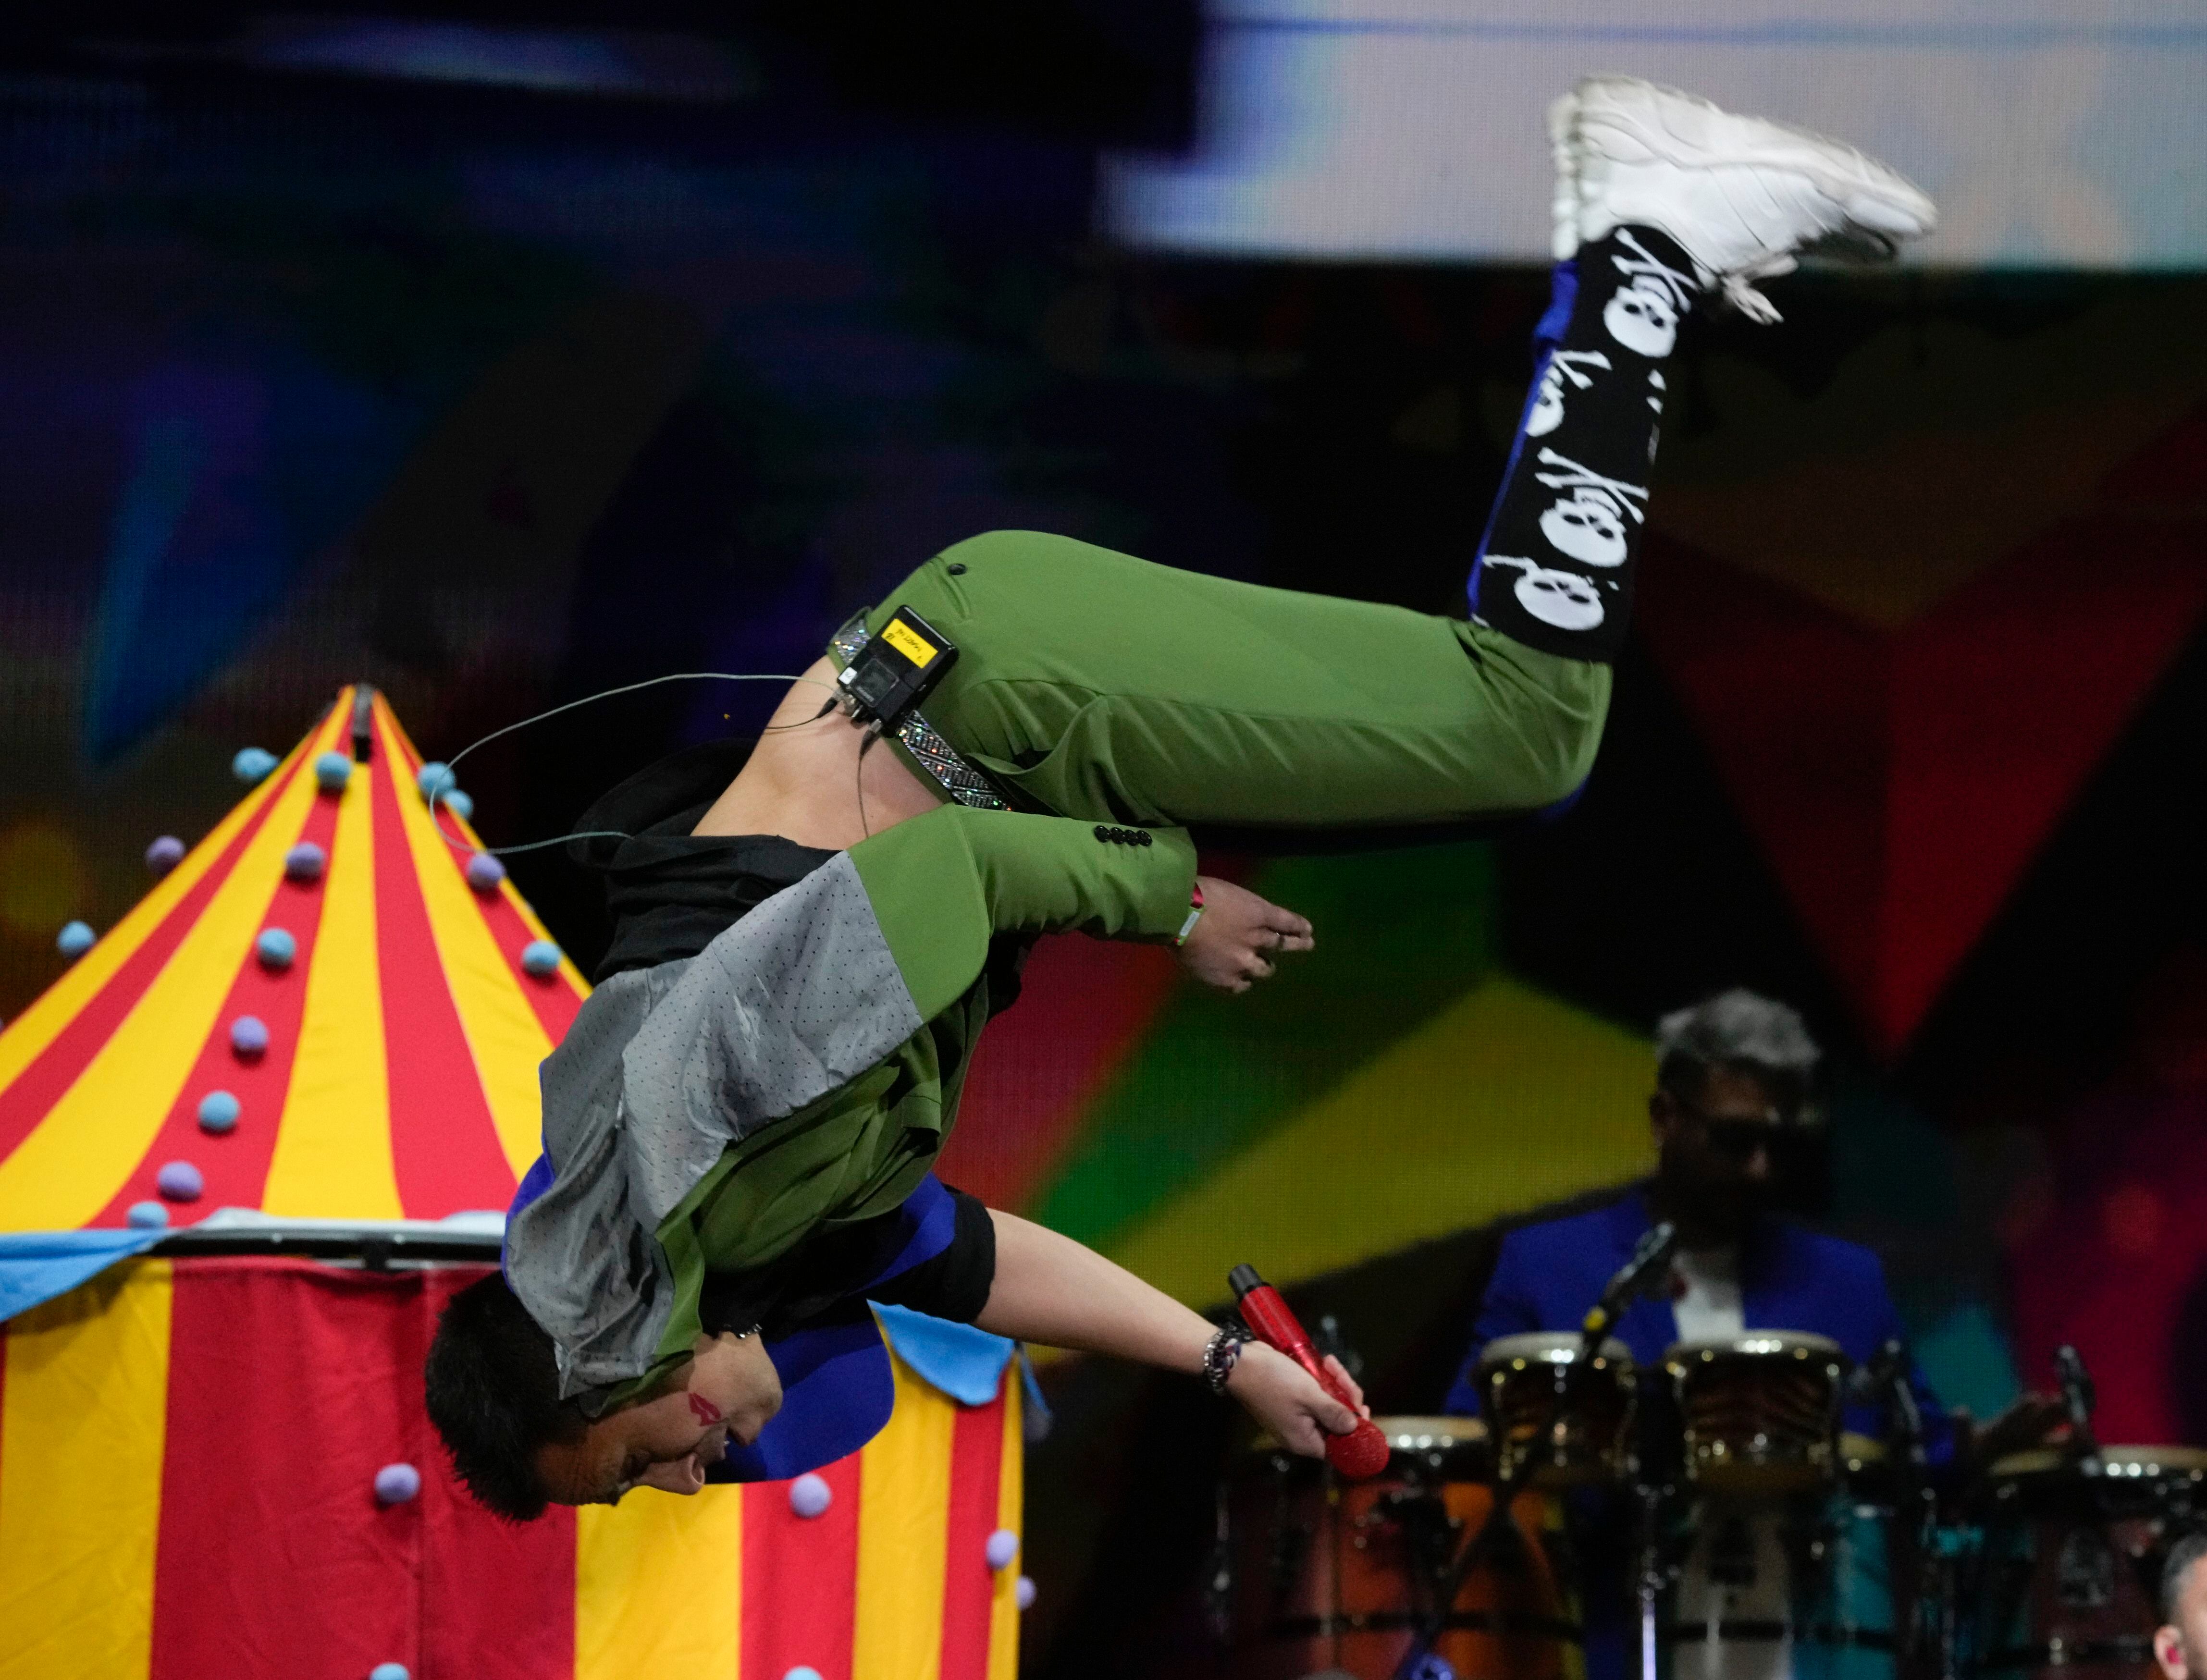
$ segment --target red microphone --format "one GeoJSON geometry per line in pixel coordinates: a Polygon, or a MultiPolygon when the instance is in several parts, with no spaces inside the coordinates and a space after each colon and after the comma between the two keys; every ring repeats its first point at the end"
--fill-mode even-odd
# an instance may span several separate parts
{"type": "MultiPolygon", "coordinates": [[[[1309,1336],[1281,1296],[1251,1265],[1234,1267],[1229,1277],[1243,1318],[1255,1336],[1273,1348],[1292,1359],[1334,1397],[1354,1410],[1354,1403],[1326,1369],[1309,1336]]],[[[1349,1434],[1326,1433],[1326,1457],[1338,1473],[1355,1480],[1373,1477],[1386,1468],[1391,1454],[1385,1435],[1368,1420],[1361,1420],[1349,1434]]]]}

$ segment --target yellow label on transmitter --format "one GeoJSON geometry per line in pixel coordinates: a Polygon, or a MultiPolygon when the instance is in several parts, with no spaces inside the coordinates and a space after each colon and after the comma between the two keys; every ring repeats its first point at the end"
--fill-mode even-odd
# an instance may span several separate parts
{"type": "Polygon", "coordinates": [[[892,619],[882,632],[882,638],[918,667],[924,668],[936,655],[938,650],[928,643],[902,620],[892,619]]]}

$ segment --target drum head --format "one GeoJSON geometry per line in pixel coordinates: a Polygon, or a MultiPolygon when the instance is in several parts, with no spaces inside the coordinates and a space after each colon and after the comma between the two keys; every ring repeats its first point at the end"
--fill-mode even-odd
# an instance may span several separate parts
{"type": "Polygon", "coordinates": [[[1803,1331],[1756,1330],[1730,1337],[1682,1342],[1673,1344],[1663,1355],[1663,1365],[1676,1375],[1684,1375],[1696,1366],[1711,1364],[1727,1358],[1752,1360],[1785,1359],[1839,1364],[1843,1372],[1851,1365],[1840,1345],[1830,1338],[1803,1331]]]}

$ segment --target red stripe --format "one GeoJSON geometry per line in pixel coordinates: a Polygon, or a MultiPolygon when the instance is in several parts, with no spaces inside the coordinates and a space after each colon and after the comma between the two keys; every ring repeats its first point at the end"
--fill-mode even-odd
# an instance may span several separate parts
{"type": "Polygon", "coordinates": [[[827,1680],[850,1680],[856,1615],[858,1510],[861,1493],[860,1455],[853,1453],[816,1473],[828,1483],[833,1497],[828,1509],[816,1518],[800,1518],[790,1509],[790,1481],[753,1484],[744,1490],[741,1674],[777,1680],[794,1666],[809,1665],[827,1680]]]}
{"type": "MultiPolygon", "coordinates": [[[[116,1031],[194,925],[246,847],[257,834],[282,794],[278,787],[239,831],[218,858],[37,1058],[0,1092],[0,1159],[12,1152],[62,1097],[116,1031]]],[[[303,774],[301,757],[296,753],[289,774],[303,774]]],[[[286,772],[272,772],[272,780],[286,772]]]]}
{"type": "Polygon", "coordinates": [[[372,1490],[376,1469],[417,1451],[420,1273],[345,1271],[297,1261],[205,1259],[176,1264],[168,1416],[157,1558],[150,1680],[201,1680],[216,1674],[362,1675],[386,1660],[422,1672],[418,1641],[421,1504],[379,1508],[372,1490]]]}
{"type": "Polygon", "coordinates": [[[942,1680],[986,1680],[989,1665],[991,1606],[997,1575],[985,1557],[987,1541],[998,1525],[999,1488],[1003,1447],[1004,1406],[1001,1384],[997,1397],[984,1407],[958,1408],[953,1441],[942,1637],[942,1680]]]}
{"type": "Polygon", "coordinates": [[[392,773],[372,778],[376,877],[377,934],[394,1169],[403,1211],[408,1217],[434,1219],[458,1211],[504,1208],[512,1198],[517,1181],[505,1155],[436,945],[399,805],[402,769],[385,759],[392,773]]]}
{"type": "MultiPolygon", "coordinates": [[[[161,1164],[183,1159],[200,1169],[206,1189],[189,1217],[226,1205],[260,1207],[283,1117],[322,909],[323,882],[298,882],[281,878],[260,924],[292,932],[298,948],[289,969],[271,972],[248,954],[218,1015],[216,1025],[162,1127],[123,1187],[90,1224],[121,1226],[133,1202],[158,1199],[155,1179],[161,1164]],[[208,1092],[225,1089],[240,1100],[242,1115],[233,1132],[219,1136],[205,1133],[196,1123],[200,1103],[208,1092]],[[270,1048],[259,1058],[241,1058],[230,1048],[230,1025],[241,1014],[257,1015],[269,1029],[270,1048]]],[[[338,800],[317,793],[299,835],[332,852],[338,800]]]]}
{"type": "MultiPolygon", "coordinates": [[[[419,1404],[421,1355],[415,1354],[398,1374],[415,1405],[415,1438],[408,1457],[422,1471],[422,1665],[414,1671],[427,1680],[440,1676],[476,1680],[535,1680],[573,1674],[576,1522],[572,1509],[555,1507],[534,1523],[520,1527],[503,1522],[479,1506],[457,1481],[419,1404]]],[[[490,1269],[454,1267],[430,1273],[422,1299],[416,1333],[423,1353],[446,1300],[490,1269]]]]}
{"type": "MultiPolygon", "coordinates": [[[[479,894],[469,890],[517,982],[552,1044],[559,1044],[579,1010],[583,997],[563,972],[541,978],[528,976],[520,966],[523,950],[538,936],[503,892],[479,894]]],[[[413,786],[422,761],[387,708],[378,708],[386,753],[405,766],[408,783],[413,786]]],[[[446,854],[446,864],[464,882],[467,851],[440,840],[438,848],[446,854]]],[[[434,813],[442,833],[457,836],[459,831],[441,805],[434,813]]]]}

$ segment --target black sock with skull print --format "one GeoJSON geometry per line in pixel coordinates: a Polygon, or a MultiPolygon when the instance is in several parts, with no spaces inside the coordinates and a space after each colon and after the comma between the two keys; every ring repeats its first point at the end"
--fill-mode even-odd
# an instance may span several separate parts
{"type": "Polygon", "coordinates": [[[1471,614],[1516,642],[1564,657],[1606,663],[1621,649],[1632,600],[1634,565],[1644,530],[1649,478],[1669,389],[1666,369],[1702,292],[1692,260],[1668,236],[1650,228],[1627,225],[1582,247],[1575,260],[1557,265],[1551,306],[1534,332],[1539,366],[1504,477],[1468,584],[1471,614]]]}

